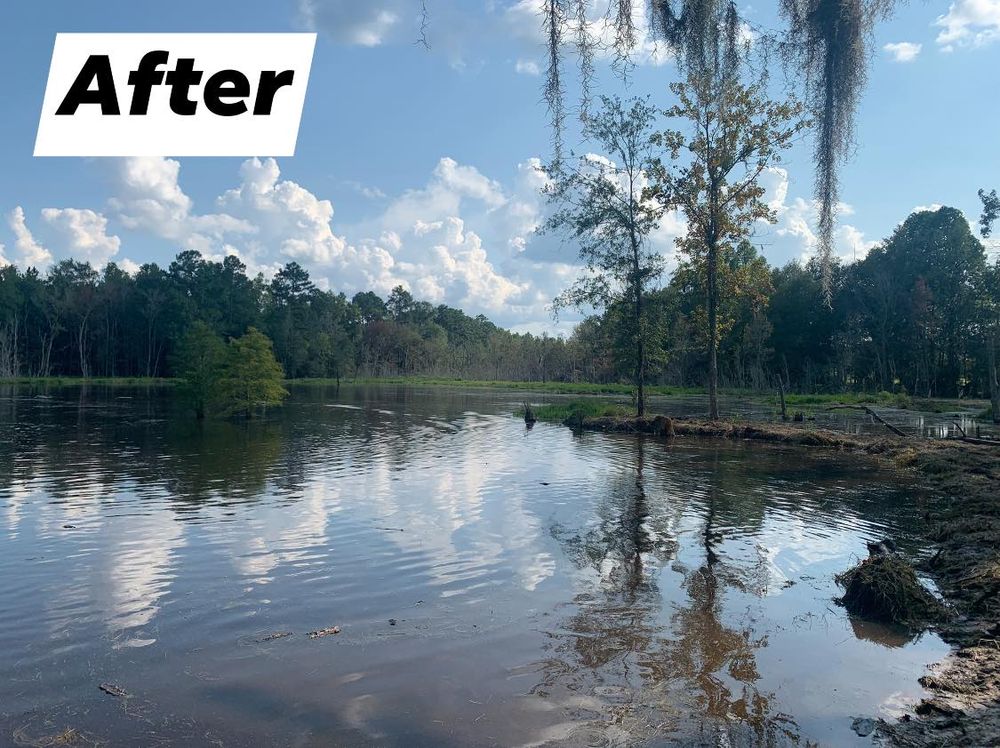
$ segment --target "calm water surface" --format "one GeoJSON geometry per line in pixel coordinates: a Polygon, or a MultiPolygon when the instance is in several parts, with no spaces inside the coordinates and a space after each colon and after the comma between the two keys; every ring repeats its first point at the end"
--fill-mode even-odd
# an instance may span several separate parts
{"type": "Polygon", "coordinates": [[[909,554],[926,499],[907,479],[862,458],[764,445],[573,434],[563,427],[540,424],[530,431],[510,415],[521,395],[484,391],[346,388],[297,390],[288,405],[261,424],[197,424],[163,390],[0,390],[0,744],[40,745],[67,727],[106,745],[714,745],[865,745],[850,729],[852,716],[897,715],[922,694],[916,679],[948,649],[935,635],[917,637],[850,620],[835,603],[832,575],[866,554],[865,541],[892,534],[909,554]],[[122,699],[99,691],[100,683],[116,684],[130,695],[122,699]],[[306,633],[333,625],[341,633],[311,640],[306,633]],[[278,631],[294,635],[261,642],[278,631]]]}

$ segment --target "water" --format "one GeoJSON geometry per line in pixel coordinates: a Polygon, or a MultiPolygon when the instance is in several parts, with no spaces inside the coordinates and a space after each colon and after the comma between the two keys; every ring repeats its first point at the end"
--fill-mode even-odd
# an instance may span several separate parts
{"type": "Polygon", "coordinates": [[[867,744],[850,730],[852,716],[899,715],[923,693],[916,679],[948,650],[941,640],[851,621],[835,603],[832,576],[866,554],[865,541],[891,535],[912,555],[926,499],[917,485],[865,458],[759,444],[573,434],[563,427],[538,424],[530,431],[510,415],[521,395],[487,391],[343,388],[302,390],[263,423],[197,425],[162,390],[6,389],[0,402],[0,744],[38,744],[71,727],[80,739],[119,745],[658,745],[867,744]],[[124,700],[99,691],[100,683],[116,684],[130,694],[124,700]],[[341,633],[311,640],[306,632],[333,626],[341,633]]]}

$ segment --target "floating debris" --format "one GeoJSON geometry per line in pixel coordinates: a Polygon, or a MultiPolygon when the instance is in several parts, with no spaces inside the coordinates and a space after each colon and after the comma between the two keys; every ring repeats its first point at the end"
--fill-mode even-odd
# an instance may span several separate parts
{"type": "Polygon", "coordinates": [[[331,635],[339,634],[341,630],[339,626],[334,626],[327,628],[321,629],[314,631],[308,633],[308,637],[312,639],[323,637],[331,635]]]}
{"type": "Polygon", "coordinates": [[[110,695],[121,698],[128,698],[129,694],[122,688],[114,684],[107,683],[103,683],[98,686],[100,690],[110,695]]]}
{"type": "Polygon", "coordinates": [[[255,640],[258,643],[263,643],[272,641],[292,636],[293,632],[288,631],[286,632],[276,632],[268,634],[262,637],[255,640]]]}

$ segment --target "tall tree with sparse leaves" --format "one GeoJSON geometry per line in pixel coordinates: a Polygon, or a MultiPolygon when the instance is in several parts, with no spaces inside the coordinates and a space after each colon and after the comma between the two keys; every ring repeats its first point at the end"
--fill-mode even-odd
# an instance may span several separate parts
{"type": "Polygon", "coordinates": [[[718,419],[719,265],[722,254],[750,237],[758,221],[774,222],[777,216],[763,199],[765,191],[759,180],[769,167],[780,162],[781,154],[809,124],[803,115],[803,107],[795,101],[775,102],[768,99],[760,85],[746,86],[728,73],[690,76],[687,82],[670,86],[679,102],[664,114],[684,129],[659,132],[653,140],[670,154],[670,161],[655,163],[653,193],[664,208],[679,208],[687,218],[688,232],[677,240],[678,247],[705,276],[707,310],[709,418],[718,419]]]}
{"type": "Polygon", "coordinates": [[[650,247],[649,236],[658,226],[663,209],[646,195],[649,171],[656,162],[656,151],[652,141],[656,111],[646,100],[636,99],[625,104],[617,98],[601,97],[601,108],[589,117],[584,129],[589,141],[601,150],[600,154],[590,153],[555,164],[547,171],[551,181],[545,191],[556,208],[545,225],[546,229],[563,233],[576,245],[587,271],[555,300],[555,308],[609,309],[617,304],[629,310],[626,316],[626,334],[631,342],[633,379],[637,390],[636,407],[639,416],[645,413],[645,385],[648,342],[652,336],[644,306],[645,296],[664,269],[664,257],[650,247]]]}

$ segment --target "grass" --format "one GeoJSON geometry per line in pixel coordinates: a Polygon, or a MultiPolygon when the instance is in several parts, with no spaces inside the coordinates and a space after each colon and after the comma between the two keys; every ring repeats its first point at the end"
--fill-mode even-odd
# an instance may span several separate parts
{"type": "MultiPolygon", "coordinates": [[[[518,390],[556,394],[619,395],[630,396],[634,390],[633,385],[613,383],[513,381],[505,380],[474,380],[455,378],[412,376],[342,379],[340,384],[363,385],[393,385],[458,387],[518,390]]],[[[654,395],[672,395],[703,394],[705,389],[668,386],[648,386],[647,393],[654,395]]],[[[335,386],[338,380],[325,378],[290,379],[293,385],[335,386]]]]}
{"type": "Polygon", "coordinates": [[[77,386],[88,385],[111,386],[168,386],[176,384],[178,380],[170,378],[142,377],[92,377],[88,378],[78,377],[17,377],[13,378],[0,378],[0,384],[22,384],[42,386],[77,386]]]}
{"type": "MultiPolygon", "coordinates": [[[[634,414],[634,409],[623,405],[604,402],[594,399],[589,400],[576,400],[560,403],[554,403],[532,406],[532,411],[539,421],[554,422],[561,423],[571,418],[578,419],[604,417],[626,417],[634,414]]],[[[524,409],[520,409],[514,414],[519,417],[523,417],[524,409]]]]}

